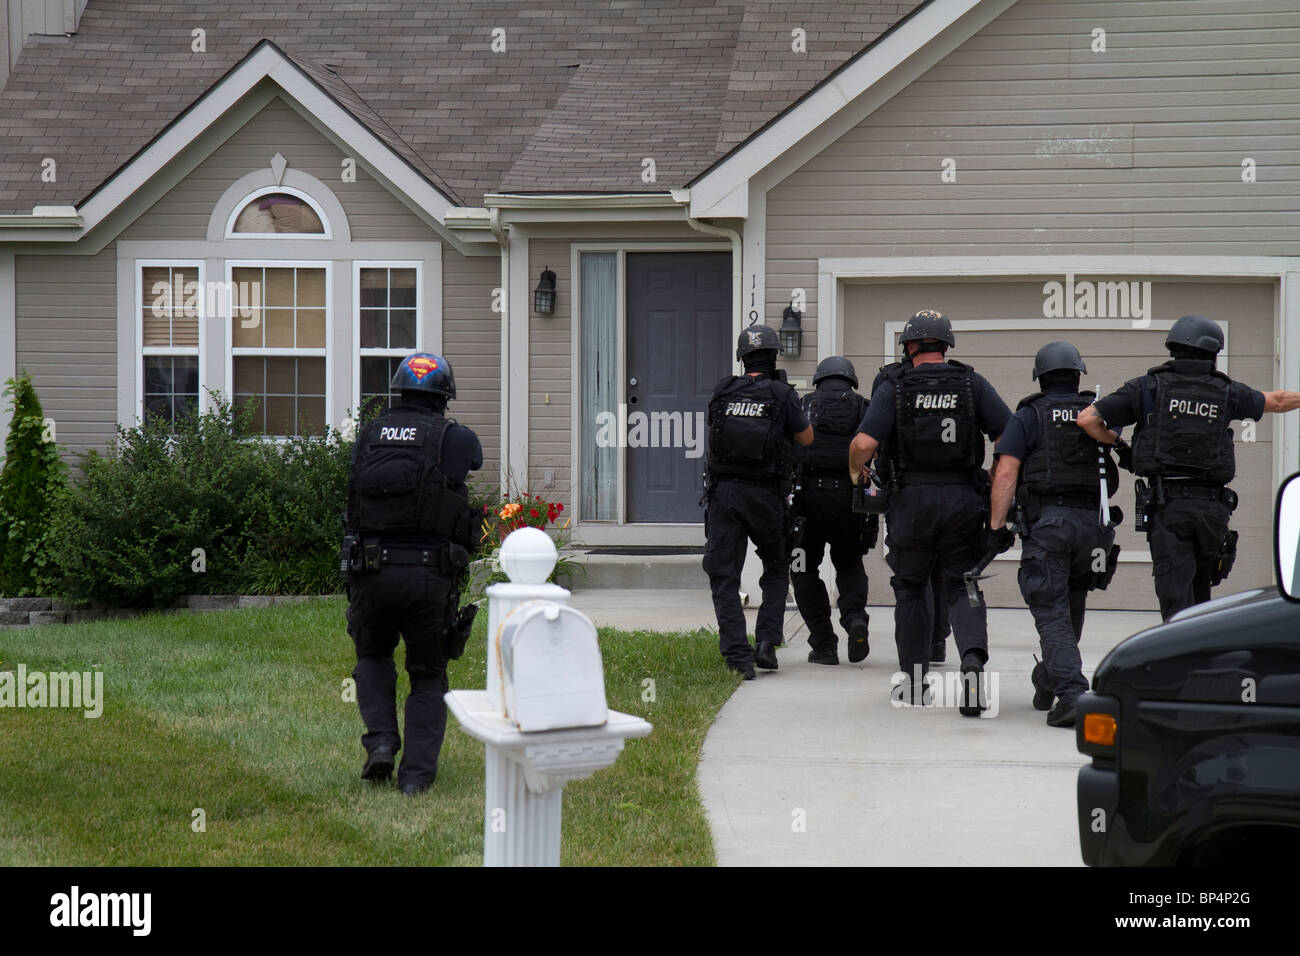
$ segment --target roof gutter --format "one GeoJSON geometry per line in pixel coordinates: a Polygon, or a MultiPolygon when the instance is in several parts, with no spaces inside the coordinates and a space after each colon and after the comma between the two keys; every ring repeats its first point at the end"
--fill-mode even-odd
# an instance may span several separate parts
{"type": "Polygon", "coordinates": [[[82,227],[85,223],[74,206],[35,206],[31,214],[10,214],[0,215],[0,228],[53,228],[82,227]]]}
{"type": "Polygon", "coordinates": [[[504,194],[490,193],[484,195],[484,205],[489,209],[545,209],[554,208],[577,209],[604,208],[673,208],[679,204],[674,197],[673,192],[653,193],[589,194],[504,194]]]}
{"type": "Polygon", "coordinates": [[[743,327],[743,269],[742,256],[743,248],[741,236],[737,230],[705,223],[690,216],[690,189],[673,189],[672,194],[674,201],[681,206],[687,223],[695,230],[705,234],[726,237],[732,242],[732,302],[733,306],[732,327],[733,339],[738,338],[743,327]]]}

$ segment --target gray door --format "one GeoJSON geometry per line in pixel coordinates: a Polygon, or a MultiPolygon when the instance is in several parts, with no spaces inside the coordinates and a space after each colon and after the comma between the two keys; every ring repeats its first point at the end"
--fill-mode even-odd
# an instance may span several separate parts
{"type": "Polygon", "coordinates": [[[707,438],[703,425],[713,385],[731,370],[731,253],[628,253],[626,257],[627,309],[627,381],[626,520],[630,522],[703,522],[700,499],[707,438]]]}

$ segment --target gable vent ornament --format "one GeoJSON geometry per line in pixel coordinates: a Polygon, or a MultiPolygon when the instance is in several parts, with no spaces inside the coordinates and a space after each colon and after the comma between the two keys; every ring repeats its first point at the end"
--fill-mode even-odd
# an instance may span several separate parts
{"type": "Polygon", "coordinates": [[[283,179],[287,166],[287,161],[283,155],[278,152],[270,159],[270,167],[273,174],[275,185],[279,186],[283,184],[283,179]]]}

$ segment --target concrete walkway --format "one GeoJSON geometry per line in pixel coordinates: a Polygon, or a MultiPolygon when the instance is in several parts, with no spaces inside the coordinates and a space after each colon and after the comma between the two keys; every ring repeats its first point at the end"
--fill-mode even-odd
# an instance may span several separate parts
{"type": "MultiPolygon", "coordinates": [[[[781,669],[740,684],[706,737],[697,775],[720,865],[1020,865],[1043,866],[1080,865],[1075,804],[1076,770],[1087,760],[1076,751],[1074,731],[1046,727],[1043,713],[1031,709],[1029,673],[1039,647],[1028,611],[996,608],[989,613],[991,657],[988,670],[996,716],[965,718],[952,706],[917,709],[891,706],[890,677],[897,670],[892,608],[871,608],[871,653],[862,664],[848,664],[842,639],[839,667],[808,664],[806,635],[796,611],[787,614],[786,647],[777,652],[781,669]]],[[[707,591],[577,591],[573,602],[600,625],[676,630],[716,627],[707,591]]],[[[1101,657],[1120,640],[1160,621],[1154,612],[1090,611],[1082,647],[1086,675],[1090,677],[1101,657]]],[[[936,670],[956,674],[957,656],[950,637],[949,662],[936,670]]]]}

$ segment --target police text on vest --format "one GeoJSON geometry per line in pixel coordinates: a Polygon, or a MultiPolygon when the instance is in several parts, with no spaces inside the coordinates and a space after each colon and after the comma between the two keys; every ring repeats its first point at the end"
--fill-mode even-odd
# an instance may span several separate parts
{"type": "Polygon", "coordinates": [[[954,409],[958,407],[958,395],[953,393],[939,395],[929,394],[920,394],[916,395],[914,407],[920,409],[954,409]]]}
{"type": "Polygon", "coordinates": [[[410,426],[406,427],[382,426],[380,432],[380,440],[409,442],[415,440],[417,432],[417,428],[410,426]]]}
{"type": "Polygon", "coordinates": [[[730,402],[726,408],[726,414],[730,416],[742,416],[749,417],[762,416],[767,406],[765,403],[755,402],[730,402]]]}
{"type": "Polygon", "coordinates": [[[1168,412],[1191,415],[1213,419],[1218,417],[1219,409],[1218,404],[1207,402],[1197,402],[1185,399],[1171,399],[1169,403],[1168,412]]]}

